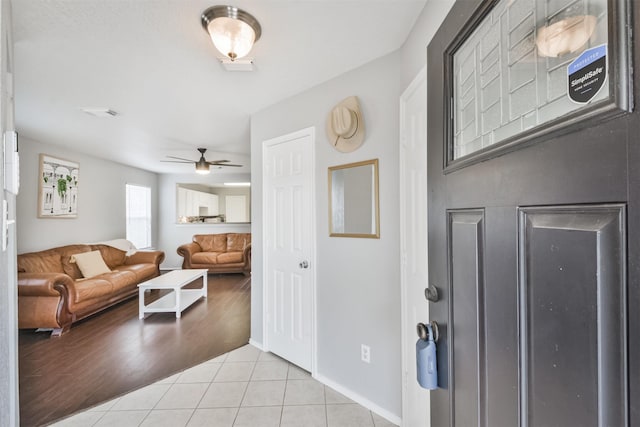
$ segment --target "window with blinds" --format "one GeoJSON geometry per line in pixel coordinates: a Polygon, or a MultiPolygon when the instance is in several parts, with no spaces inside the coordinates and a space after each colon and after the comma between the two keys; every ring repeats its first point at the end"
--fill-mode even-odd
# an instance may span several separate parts
{"type": "Polygon", "coordinates": [[[135,245],[138,249],[148,248],[152,246],[151,225],[152,218],[151,215],[151,189],[148,187],[126,184],[126,238],[135,245]]]}

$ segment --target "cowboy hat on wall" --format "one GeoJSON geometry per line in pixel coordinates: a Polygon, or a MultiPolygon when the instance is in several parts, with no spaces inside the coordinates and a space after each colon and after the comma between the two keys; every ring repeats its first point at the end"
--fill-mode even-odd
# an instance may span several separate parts
{"type": "Polygon", "coordinates": [[[339,103],[332,109],[327,119],[326,129],[330,144],[337,150],[344,153],[352,152],[363,144],[365,133],[364,123],[357,96],[350,96],[339,103]]]}

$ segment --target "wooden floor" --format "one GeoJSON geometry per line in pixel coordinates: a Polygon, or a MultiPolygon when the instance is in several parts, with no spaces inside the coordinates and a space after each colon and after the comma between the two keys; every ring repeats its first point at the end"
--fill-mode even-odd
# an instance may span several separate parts
{"type": "MultiPolygon", "coordinates": [[[[21,426],[41,426],[149,384],[248,343],[250,328],[250,278],[242,275],[208,275],[208,299],[199,301],[183,312],[181,320],[171,313],[148,314],[145,320],[138,320],[138,297],[133,298],[72,326],[69,332],[58,338],[50,338],[49,333],[21,330],[19,336],[20,410],[21,426]]],[[[159,291],[153,291],[144,298],[148,302],[164,294],[159,291]]]]}

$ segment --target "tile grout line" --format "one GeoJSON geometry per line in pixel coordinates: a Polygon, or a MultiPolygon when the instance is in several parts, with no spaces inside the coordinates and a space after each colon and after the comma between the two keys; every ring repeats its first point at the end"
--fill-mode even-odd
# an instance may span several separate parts
{"type": "Polygon", "coordinates": [[[279,426],[281,427],[282,425],[284,411],[285,401],[287,393],[287,389],[289,384],[289,373],[291,369],[291,363],[287,361],[287,371],[285,377],[285,388],[284,392],[283,397],[280,414],[280,419],[279,426]]]}
{"type": "MultiPolygon", "coordinates": [[[[168,386],[165,392],[163,393],[150,410],[151,411],[152,411],[156,408],[159,403],[169,391],[175,384],[175,382],[168,386]]],[[[149,414],[148,413],[145,417],[146,420],[146,418],[149,414]]],[[[154,383],[150,385],[155,385],[155,383],[154,383]]]]}
{"type": "Polygon", "coordinates": [[[329,423],[328,408],[327,400],[326,396],[327,386],[323,384],[323,395],[324,399],[325,415],[325,421],[326,427],[329,427],[329,423]]]}
{"type": "Polygon", "coordinates": [[[329,422],[328,409],[326,394],[327,390],[327,386],[323,384],[323,393],[324,401],[325,417],[325,421],[326,427],[328,427],[329,422]]]}
{"type": "Polygon", "coordinates": [[[91,427],[92,427],[98,424],[100,421],[109,411],[108,410],[101,413],[103,414],[99,417],[97,419],[94,423],[91,424],[91,427]]]}
{"type": "MultiPolygon", "coordinates": [[[[204,392],[198,401],[191,416],[187,422],[187,425],[195,413],[195,411],[199,408],[202,401],[214,382],[219,373],[222,368],[222,367],[226,361],[226,356],[225,358],[225,362],[221,363],[216,372],[211,379],[208,384],[208,385],[204,391],[204,392]]],[[[206,363],[206,361],[201,364],[201,365],[206,363]]]]}
{"type": "MultiPolygon", "coordinates": [[[[251,383],[251,379],[255,370],[256,364],[257,366],[257,361],[258,359],[256,359],[252,368],[251,373],[248,380],[244,391],[238,407],[233,421],[232,426],[234,426],[238,418],[240,410],[242,407],[242,402],[243,402],[250,384],[251,383]]],[[[259,358],[259,354],[258,357],[259,358]]]]}

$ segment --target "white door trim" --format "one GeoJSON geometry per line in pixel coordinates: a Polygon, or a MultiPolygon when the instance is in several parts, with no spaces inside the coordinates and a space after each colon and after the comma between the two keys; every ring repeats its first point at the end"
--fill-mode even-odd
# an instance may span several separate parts
{"type": "MultiPolygon", "coordinates": [[[[415,350],[414,341],[407,339],[406,333],[415,330],[415,325],[408,323],[409,316],[408,295],[409,291],[406,274],[407,254],[403,242],[405,237],[401,234],[406,231],[407,225],[405,220],[407,199],[416,195],[409,194],[410,189],[405,180],[403,172],[405,168],[403,152],[403,143],[408,137],[408,130],[405,124],[407,116],[407,102],[415,93],[421,85],[425,83],[427,74],[425,65],[418,73],[400,97],[400,136],[399,140],[400,202],[400,219],[401,241],[400,261],[401,269],[401,319],[402,331],[401,335],[402,385],[402,419],[407,421],[409,394],[409,381],[416,381],[416,378],[407,378],[408,364],[414,361],[412,354],[415,350]]],[[[423,220],[427,221],[427,211],[423,220]]],[[[425,298],[425,305],[428,303],[425,298]]],[[[404,421],[401,425],[406,425],[404,421]]]]}
{"type": "MultiPolygon", "coordinates": [[[[309,127],[284,135],[263,141],[262,146],[262,215],[263,221],[262,234],[263,244],[266,248],[267,236],[267,228],[264,220],[267,216],[267,205],[265,201],[268,195],[266,183],[268,181],[266,163],[266,152],[273,146],[307,136],[311,138],[311,175],[311,189],[312,193],[311,202],[311,216],[310,249],[309,260],[312,266],[311,279],[312,310],[311,341],[311,373],[314,378],[317,372],[317,274],[318,269],[316,254],[317,242],[316,207],[315,140],[315,127],[309,127]]],[[[262,272],[263,294],[262,308],[263,316],[262,322],[263,344],[263,351],[269,351],[269,338],[267,322],[267,305],[269,300],[267,275],[268,269],[267,250],[262,250],[263,268],[262,272]]]]}

